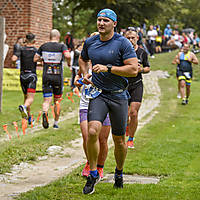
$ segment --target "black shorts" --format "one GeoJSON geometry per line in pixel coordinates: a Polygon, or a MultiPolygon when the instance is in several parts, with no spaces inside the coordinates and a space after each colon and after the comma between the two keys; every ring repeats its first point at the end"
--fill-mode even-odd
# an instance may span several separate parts
{"type": "Polygon", "coordinates": [[[129,85],[128,90],[129,93],[131,97],[129,100],[129,106],[131,102],[142,102],[143,92],[143,83],[141,80],[139,83],[134,86],[135,85],[129,85]]]}
{"type": "Polygon", "coordinates": [[[36,90],[37,76],[35,73],[27,73],[21,72],[20,75],[20,81],[22,90],[24,94],[31,93],[35,93],[36,90]]]}
{"type": "Polygon", "coordinates": [[[51,97],[54,93],[54,97],[56,98],[60,98],[62,96],[63,90],[63,79],[61,75],[46,75],[44,76],[43,77],[43,96],[46,97],[51,97]]]}
{"type": "Polygon", "coordinates": [[[177,76],[179,81],[182,80],[184,80],[186,83],[186,85],[191,85],[192,79],[192,71],[186,72],[184,72],[180,70],[178,71],[177,72],[177,76]]]}
{"type": "Polygon", "coordinates": [[[128,116],[128,100],[114,99],[108,99],[106,98],[101,95],[100,95],[94,99],[91,99],[89,103],[88,112],[88,121],[100,121],[103,125],[103,121],[106,119],[107,113],[109,113],[110,121],[111,121],[112,133],[114,135],[120,136],[125,134],[128,116]]]}

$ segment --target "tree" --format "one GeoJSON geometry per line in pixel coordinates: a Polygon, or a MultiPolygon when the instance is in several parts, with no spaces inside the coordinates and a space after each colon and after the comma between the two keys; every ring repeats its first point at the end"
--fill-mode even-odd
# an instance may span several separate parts
{"type": "Polygon", "coordinates": [[[104,8],[109,8],[115,10],[118,17],[118,29],[125,28],[129,26],[139,26],[144,23],[148,25],[153,24],[159,24],[163,30],[167,23],[169,23],[173,26],[174,24],[178,24],[180,28],[185,27],[192,27],[198,29],[200,22],[199,18],[200,14],[200,7],[199,0],[153,0],[155,1],[149,0],[97,0],[93,1],[85,0],[53,0],[54,4],[54,27],[62,30],[62,34],[67,31],[71,31],[76,37],[81,37],[85,36],[88,32],[92,32],[96,30],[96,16],[99,11],[104,8]]]}

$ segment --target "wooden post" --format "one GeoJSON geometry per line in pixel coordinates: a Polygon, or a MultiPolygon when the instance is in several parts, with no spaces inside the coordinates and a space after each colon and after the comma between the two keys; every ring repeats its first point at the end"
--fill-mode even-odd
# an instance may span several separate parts
{"type": "Polygon", "coordinates": [[[0,112],[2,112],[2,103],[3,87],[3,76],[4,60],[4,45],[5,29],[5,18],[4,18],[0,16],[0,112]]]}

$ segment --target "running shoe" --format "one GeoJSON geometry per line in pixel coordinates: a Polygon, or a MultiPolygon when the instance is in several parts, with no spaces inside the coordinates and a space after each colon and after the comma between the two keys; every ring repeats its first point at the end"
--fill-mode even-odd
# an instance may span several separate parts
{"type": "Polygon", "coordinates": [[[177,97],[179,99],[181,99],[181,95],[180,92],[178,92],[177,97]]]}
{"type": "Polygon", "coordinates": [[[90,194],[94,193],[95,189],[94,187],[100,180],[101,179],[99,174],[98,172],[97,177],[93,177],[90,173],[88,177],[87,176],[87,181],[83,189],[83,194],[90,194]]]}
{"type": "Polygon", "coordinates": [[[28,119],[28,124],[31,125],[31,123],[34,125],[35,120],[31,118],[33,117],[29,116],[28,119]]]}
{"type": "Polygon", "coordinates": [[[27,119],[28,118],[28,114],[25,106],[24,105],[20,105],[19,108],[19,110],[21,113],[22,118],[26,118],[27,119]]]}
{"type": "Polygon", "coordinates": [[[101,168],[97,167],[98,172],[101,178],[102,180],[103,178],[103,168],[101,168]]]}
{"type": "Polygon", "coordinates": [[[114,188],[118,188],[117,189],[119,188],[123,188],[123,177],[124,176],[120,175],[115,174],[114,180],[115,178],[114,188]]]}
{"type": "Polygon", "coordinates": [[[187,100],[186,98],[186,104],[190,103],[189,102],[188,98],[187,100]]]}
{"type": "Polygon", "coordinates": [[[45,129],[47,129],[49,126],[48,119],[48,115],[45,111],[45,113],[43,113],[42,120],[43,118],[42,124],[45,129]]]}
{"type": "Polygon", "coordinates": [[[59,129],[59,126],[55,124],[53,126],[54,129],[59,129]]]}
{"type": "Polygon", "coordinates": [[[182,105],[186,105],[187,104],[185,99],[182,100],[182,105]]]}
{"type": "Polygon", "coordinates": [[[133,141],[127,141],[127,147],[130,148],[134,148],[134,146],[133,141]]]}
{"type": "Polygon", "coordinates": [[[88,177],[88,176],[90,173],[90,167],[88,163],[88,161],[85,165],[85,166],[82,171],[82,176],[88,177]]]}

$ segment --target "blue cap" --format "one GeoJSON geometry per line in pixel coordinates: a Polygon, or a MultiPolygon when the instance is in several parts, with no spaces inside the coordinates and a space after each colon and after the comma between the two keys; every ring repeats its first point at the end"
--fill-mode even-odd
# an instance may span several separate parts
{"type": "Polygon", "coordinates": [[[114,22],[117,21],[117,16],[115,12],[113,10],[109,9],[105,9],[101,10],[98,14],[97,17],[106,17],[114,21],[114,22]]]}

